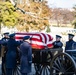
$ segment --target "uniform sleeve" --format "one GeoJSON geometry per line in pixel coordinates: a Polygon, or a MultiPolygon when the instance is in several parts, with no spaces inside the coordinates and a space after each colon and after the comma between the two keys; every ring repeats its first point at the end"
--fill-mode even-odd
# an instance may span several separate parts
{"type": "Polygon", "coordinates": [[[53,42],[53,45],[55,45],[55,42],[53,42]]]}
{"type": "Polygon", "coordinates": [[[57,41],[53,42],[53,49],[56,45],[56,42],[57,41]]]}
{"type": "Polygon", "coordinates": [[[73,42],[72,47],[72,49],[76,49],[76,42],[73,42]]]}
{"type": "Polygon", "coordinates": [[[53,43],[54,47],[58,48],[62,48],[63,44],[62,42],[55,42],[53,43]]]}
{"type": "Polygon", "coordinates": [[[3,44],[1,45],[6,46],[8,41],[4,41],[3,38],[1,41],[0,39],[0,44],[3,44]]]}
{"type": "Polygon", "coordinates": [[[30,45],[28,52],[28,61],[31,65],[32,61],[32,49],[30,45]]]}

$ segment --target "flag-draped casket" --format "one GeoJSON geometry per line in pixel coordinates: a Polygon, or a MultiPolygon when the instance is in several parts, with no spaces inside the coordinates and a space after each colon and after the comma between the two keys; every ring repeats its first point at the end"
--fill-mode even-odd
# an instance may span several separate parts
{"type": "Polygon", "coordinates": [[[52,48],[53,46],[53,39],[51,35],[43,33],[16,33],[15,38],[18,42],[19,41],[23,39],[23,37],[28,35],[32,38],[30,39],[31,41],[31,45],[33,49],[39,49],[40,50],[46,48],[44,47],[52,48]]]}

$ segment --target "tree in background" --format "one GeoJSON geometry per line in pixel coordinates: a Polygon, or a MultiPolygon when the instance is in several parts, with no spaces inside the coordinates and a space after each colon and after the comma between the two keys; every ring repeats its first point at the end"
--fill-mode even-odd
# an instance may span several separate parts
{"type": "Polygon", "coordinates": [[[38,2],[33,1],[35,0],[5,0],[2,2],[0,2],[0,25],[1,23],[5,26],[10,27],[14,27],[15,26],[18,30],[19,31],[24,31],[29,32],[31,29],[31,31],[35,30],[39,31],[43,30],[48,26],[49,28],[49,16],[51,12],[49,10],[48,6],[47,6],[45,1],[38,0],[40,1],[38,2]]]}
{"type": "MultiPolygon", "coordinates": [[[[49,26],[50,26],[49,20],[51,20],[50,22],[53,21],[51,22],[55,21],[57,24],[57,26],[62,26],[62,24],[65,24],[65,26],[69,23],[70,25],[72,21],[73,21],[73,25],[74,25],[76,29],[76,15],[75,16],[75,20],[74,17],[73,12],[69,10],[65,9],[57,8],[52,9],[54,8],[49,8],[46,4],[45,0],[1,0],[6,2],[0,2],[0,25],[1,27],[1,22],[4,26],[13,27],[15,26],[18,30],[19,31],[26,31],[24,32],[28,31],[27,32],[35,30],[38,31],[44,30],[46,27],[47,31],[46,29],[47,32],[50,31],[49,28],[50,30],[49,26]],[[7,2],[8,1],[10,2],[7,2]],[[73,20],[74,19],[74,22],[73,20]]],[[[74,13],[76,14],[76,4],[74,7],[75,12],[74,13]]]]}
{"type": "Polygon", "coordinates": [[[52,11],[52,15],[51,20],[55,22],[56,22],[58,27],[62,26],[63,23],[66,27],[68,25],[66,24],[71,24],[74,18],[74,14],[73,11],[71,11],[68,9],[57,8],[53,8],[52,11]]]}
{"type": "Polygon", "coordinates": [[[19,11],[16,11],[22,15],[20,15],[19,24],[16,26],[18,30],[22,31],[26,31],[27,32],[35,30],[38,31],[44,30],[48,25],[48,28],[50,24],[49,23],[49,19],[51,11],[50,10],[44,1],[40,2],[35,2],[31,0],[27,2],[27,0],[23,0],[22,3],[19,3],[19,1],[17,2],[16,9],[19,11]]]}
{"type": "Polygon", "coordinates": [[[0,0],[0,28],[2,23],[4,26],[10,27],[14,27],[18,22],[19,15],[16,11],[16,10],[13,5],[9,2],[1,2],[0,0]]]}

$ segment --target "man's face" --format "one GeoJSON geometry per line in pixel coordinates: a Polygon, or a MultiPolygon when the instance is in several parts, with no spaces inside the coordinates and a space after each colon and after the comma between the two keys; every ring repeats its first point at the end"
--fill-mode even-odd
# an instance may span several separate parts
{"type": "Polygon", "coordinates": [[[60,41],[60,40],[59,36],[57,39],[56,37],[56,41],[60,41]]]}
{"type": "Polygon", "coordinates": [[[9,35],[7,34],[5,34],[4,37],[9,38],[9,35]]]}
{"type": "Polygon", "coordinates": [[[69,36],[68,39],[71,40],[74,38],[71,36],[69,36]]]}

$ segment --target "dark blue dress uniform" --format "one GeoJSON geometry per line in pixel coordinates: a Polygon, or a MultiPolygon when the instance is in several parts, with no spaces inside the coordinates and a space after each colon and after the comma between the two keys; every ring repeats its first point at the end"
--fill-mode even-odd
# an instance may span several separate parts
{"type": "Polygon", "coordinates": [[[73,44],[76,42],[72,40],[66,42],[65,50],[72,50],[73,46],[73,44]]]}
{"type": "Polygon", "coordinates": [[[2,74],[5,75],[5,61],[7,49],[7,43],[9,39],[9,33],[7,32],[3,34],[5,36],[1,39],[1,43],[2,47],[1,45],[1,51],[2,63],[2,74]]]}
{"type": "Polygon", "coordinates": [[[53,43],[54,47],[52,48],[62,48],[63,44],[60,40],[61,37],[62,38],[60,35],[56,35],[56,39],[59,39],[57,42],[57,40],[54,42],[53,43]]]}
{"type": "Polygon", "coordinates": [[[66,42],[65,51],[66,52],[72,56],[72,58],[75,57],[74,59],[75,59],[76,62],[76,51],[71,51],[71,52],[67,50],[71,50],[76,49],[76,42],[74,41],[73,40],[74,35],[72,34],[68,34],[69,39],[70,40],[66,42]]]}
{"type": "Polygon", "coordinates": [[[73,46],[73,44],[76,42],[74,41],[73,40],[74,35],[72,34],[68,34],[69,39],[70,40],[66,42],[65,51],[68,50],[72,50],[73,46]]]}
{"type": "Polygon", "coordinates": [[[14,35],[15,37],[15,34],[11,34],[10,37],[9,41],[7,42],[7,46],[8,50],[6,56],[6,75],[12,75],[12,73],[16,66],[16,59],[17,53],[16,55],[17,48],[19,45],[20,44],[16,41],[15,40],[14,35]]]}
{"type": "MultiPolygon", "coordinates": [[[[21,68],[20,66],[22,75],[26,75],[31,72],[31,68],[32,60],[32,49],[30,44],[28,43],[30,42],[24,41],[20,46],[21,57],[20,62],[21,68]]],[[[24,39],[25,40],[29,39],[30,37],[29,36],[25,36],[24,39]]]]}

